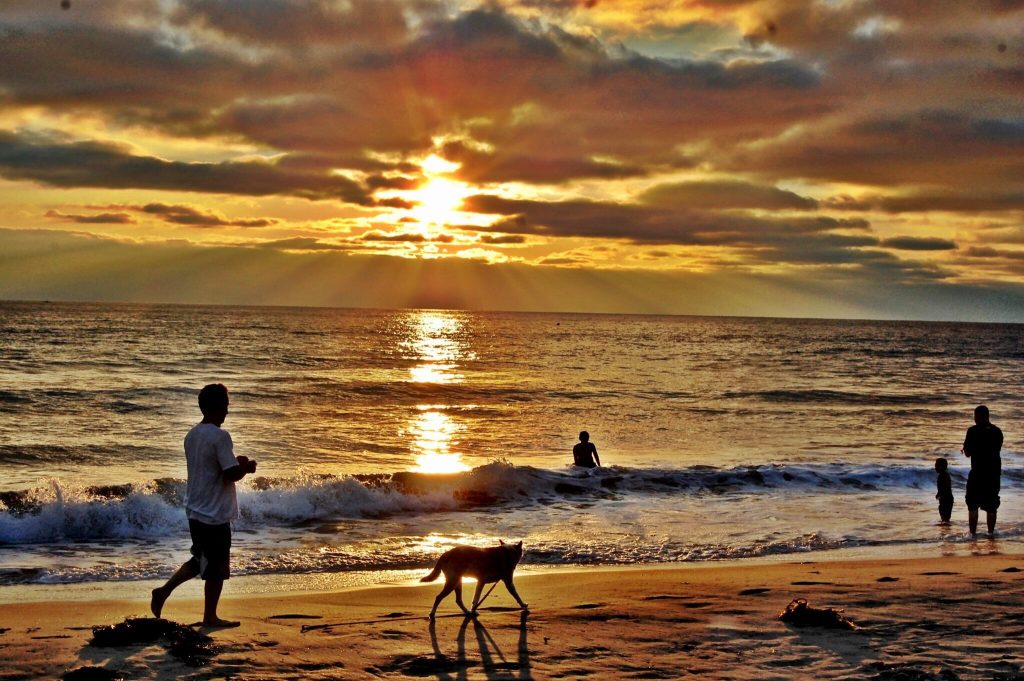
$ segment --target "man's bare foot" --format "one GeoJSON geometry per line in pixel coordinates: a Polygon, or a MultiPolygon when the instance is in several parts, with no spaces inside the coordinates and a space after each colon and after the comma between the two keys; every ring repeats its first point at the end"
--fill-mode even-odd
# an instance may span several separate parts
{"type": "Polygon", "coordinates": [[[162,608],[167,598],[167,594],[165,594],[162,588],[154,588],[151,593],[151,610],[156,619],[161,617],[162,608]]]}
{"type": "Polygon", "coordinates": [[[202,626],[206,627],[227,628],[231,628],[240,626],[240,621],[231,621],[222,619],[218,617],[210,620],[203,619],[202,626]]]}

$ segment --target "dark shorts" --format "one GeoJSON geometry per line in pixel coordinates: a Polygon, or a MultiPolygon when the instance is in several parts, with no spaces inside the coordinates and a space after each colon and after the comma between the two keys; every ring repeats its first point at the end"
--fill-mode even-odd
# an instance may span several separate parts
{"type": "Polygon", "coordinates": [[[938,508],[940,516],[943,520],[948,520],[951,516],[954,501],[952,497],[939,500],[938,508]]]}
{"type": "Polygon", "coordinates": [[[987,512],[995,512],[1000,504],[1000,474],[999,470],[991,471],[985,471],[971,470],[968,477],[966,488],[966,504],[969,510],[983,509],[987,512]]]}
{"type": "Polygon", "coordinates": [[[231,528],[229,523],[217,525],[210,525],[194,519],[189,519],[189,527],[192,540],[192,545],[190,551],[199,574],[203,580],[227,580],[230,576],[230,564],[229,560],[231,543],[231,528]]]}

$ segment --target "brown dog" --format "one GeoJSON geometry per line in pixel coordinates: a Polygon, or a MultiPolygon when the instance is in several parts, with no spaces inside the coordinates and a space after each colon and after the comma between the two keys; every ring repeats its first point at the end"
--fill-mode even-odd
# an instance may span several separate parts
{"type": "Polygon", "coordinates": [[[513,584],[513,573],[523,553],[522,542],[515,544],[506,544],[500,541],[498,547],[480,548],[468,546],[458,546],[447,551],[440,557],[430,574],[419,580],[424,583],[433,581],[443,572],[445,576],[445,585],[436,598],[430,614],[431,619],[435,618],[437,609],[441,601],[454,590],[457,603],[466,616],[475,616],[483,587],[487,584],[501,580],[522,609],[526,610],[528,606],[522,601],[513,584]],[[473,610],[467,610],[462,599],[462,576],[469,576],[477,579],[477,586],[473,601],[473,610]]]}

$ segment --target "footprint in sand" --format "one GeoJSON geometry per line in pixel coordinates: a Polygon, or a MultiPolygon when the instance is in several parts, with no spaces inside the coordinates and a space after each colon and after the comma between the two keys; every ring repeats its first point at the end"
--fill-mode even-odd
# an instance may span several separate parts
{"type": "Polygon", "coordinates": [[[1018,573],[1022,571],[1020,568],[1014,567],[1010,567],[1006,568],[999,571],[999,572],[1006,573],[1018,573]]]}
{"type": "Polygon", "coordinates": [[[882,583],[891,582],[895,582],[899,581],[899,578],[890,576],[884,576],[877,579],[876,581],[882,583]]]}
{"type": "Polygon", "coordinates": [[[690,598],[689,596],[679,595],[662,594],[660,595],[654,595],[645,597],[642,599],[646,601],[659,600],[686,600],[690,598]]]}
{"type": "Polygon", "coordinates": [[[961,574],[962,573],[947,571],[930,571],[928,572],[919,573],[923,576],[952,576],[961,574]]]}
{"type": "Polygon", "coordinates": [[[750,588],[739,591],[737,595],[745,596],[754,595],[758,595],[770,592],[772,590],[769,588],[762,588],[750,588]]]}
{"type": "Polygon", "coordinates": [[[572,609],[581,610],[593,609],[598,608],[604,607],[607,605],[603,603],[588,603],[584,604],[581,604],[573,607],[572,609]]]}
{"type": "Polygon", "coordinates": [[[272,615],[267,618],[273,620],[285,620],[294,619],[299,620],[301,619],[318,620],[323,618],[317,615],[312,615],[292,613],[288,613],[284,614],[272,615]]]}

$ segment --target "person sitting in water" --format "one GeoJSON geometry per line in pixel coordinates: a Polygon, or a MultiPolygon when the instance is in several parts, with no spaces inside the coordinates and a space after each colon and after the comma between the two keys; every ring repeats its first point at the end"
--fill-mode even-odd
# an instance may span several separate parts
{"type": "Polygon", "coordinates": [[[586,430],[579,433],[580,442],[573,447],[574,466],[589,468],[593,468],[601,465],[599,457],[595,445],[589,441],[589,434],[586,430]]]}

